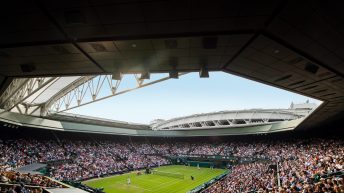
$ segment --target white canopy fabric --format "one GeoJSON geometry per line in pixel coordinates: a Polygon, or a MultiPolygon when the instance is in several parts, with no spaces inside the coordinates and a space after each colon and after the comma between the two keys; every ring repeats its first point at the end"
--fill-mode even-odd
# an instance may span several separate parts
{"type": "MultiPolygon", "coordinates": [[[[47,102],[47,101],[57,93],[67,86],[74,82],[76,80],[80,78],[82,76],[71,76],[69,77],[59,77],[55,79],[55,80],[43,87],[37,92],[32,95],[25,100],[24,103],[33,104],[39,104],[47,102]]],[[[47,79],[49,78],[53,78],[51,77],[47,77],[47,79]]]]}

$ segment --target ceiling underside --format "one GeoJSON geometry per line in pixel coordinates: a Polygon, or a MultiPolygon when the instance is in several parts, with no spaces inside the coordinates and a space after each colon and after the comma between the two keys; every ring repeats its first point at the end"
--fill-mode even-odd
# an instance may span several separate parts
{"type": "Polygon", "coordinates": [[[327,119],[343,112],[344,106],[344,14],[340,3],[324,1],[245,1],[239,0],[205,1],[195,0],[171,1],[159,0],[111,1],[105,0],[75,1],[59,0],[61,1],[11,1],[11,4],[1,6],[0,57],[0,71],[1,89],[3,89],[13,77],[23,77],[108,74],[117,70],[127,73],[137,73],[148,70],[152,72],[168,72],[175,69],[181,72],[198,71],[202,65],[211,70],[220,70],[325,101],[323,105],[299,127],[306,128],[317,125],[327,119]]]}

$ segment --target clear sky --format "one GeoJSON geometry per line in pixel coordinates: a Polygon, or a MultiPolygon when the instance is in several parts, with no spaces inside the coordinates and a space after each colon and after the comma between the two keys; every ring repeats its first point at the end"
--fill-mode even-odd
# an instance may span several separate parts
{"type": "MultiPolygon", "coordinates": [[[[320,104],[321,101],[259,83],[236,76],[221,72],[210,72],[210,78],[199,78],[198,73],[190,73],[179,77],[179,79],[172,79],[110,98],[91,104],[67,111],[73,113],[91,116],[138,123],[148,123],[155,119],[167,119],[199,113],[203,113],[226,110],[235,110],[257,108],[288,108],[291,102],[297,103],[301,103],[307,100],[320,104]]],[[[129,75],[125,75],[122,81],[121,88],[127,88],[135,84],[135,79],[129,75]]],[[[164,76],[160,74],[156,75],[152,73],[151,79],[164,76]]]]}

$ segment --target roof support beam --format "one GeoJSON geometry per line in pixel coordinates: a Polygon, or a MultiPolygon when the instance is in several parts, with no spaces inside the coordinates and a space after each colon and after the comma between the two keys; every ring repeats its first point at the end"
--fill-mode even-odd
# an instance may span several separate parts
{"type": "Polygon", "coordinates": [[[22,103],[28,98],[37,92],[56,79],[57,78],[32,78],[30,79],[15,79],[7,89],[0,99],[0,106],[7,111],[11,111],[13,108],[22,103]]]}
{"type": "MultiPolygon", "coordinates": [[[[49,100],[46,103],[42,109],[41,115],[44,116],[50,113],[55,113],[62,112],[89,104],[106,99],[111,97],[129,92],[138,89],[161,82],[170,79],[170,76],[153,81],[137,79],[137,75],[134,74],[135,79],[137,82],[136,86],[119,91],[117,91],[123,80],[116,80],[112,79],[112,75],[104,75],[84,77],[81,78],[54,96],[49,100]]],[[[187,73],[180,73],[181,76],[187,73]]]]}

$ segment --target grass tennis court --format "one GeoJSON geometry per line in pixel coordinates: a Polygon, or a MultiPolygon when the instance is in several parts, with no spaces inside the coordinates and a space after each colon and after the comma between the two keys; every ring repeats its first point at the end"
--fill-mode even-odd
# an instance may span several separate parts
{"type": "Polygon", "coordinates": [[[136,175],[136,173],[131,173],[120,175],[97,179],[93,179],[88,181],[84,181],[83,183],[91,187],[98,188],[104,188],[105,193],[184,193],[196,187],[225,172],[227,170],[219,169],[201,168],[176,165],[171,166],[163,166],[155,169],[162,172],[182,173],[186,177],[183,179],[178,179],[178,178],[149,174],[136,175]],[[132,180],[130,185],[127,184],[128,176],[132,180]],[[196,178],[192,181],[190,177],[191,175],[196,178]]]}

